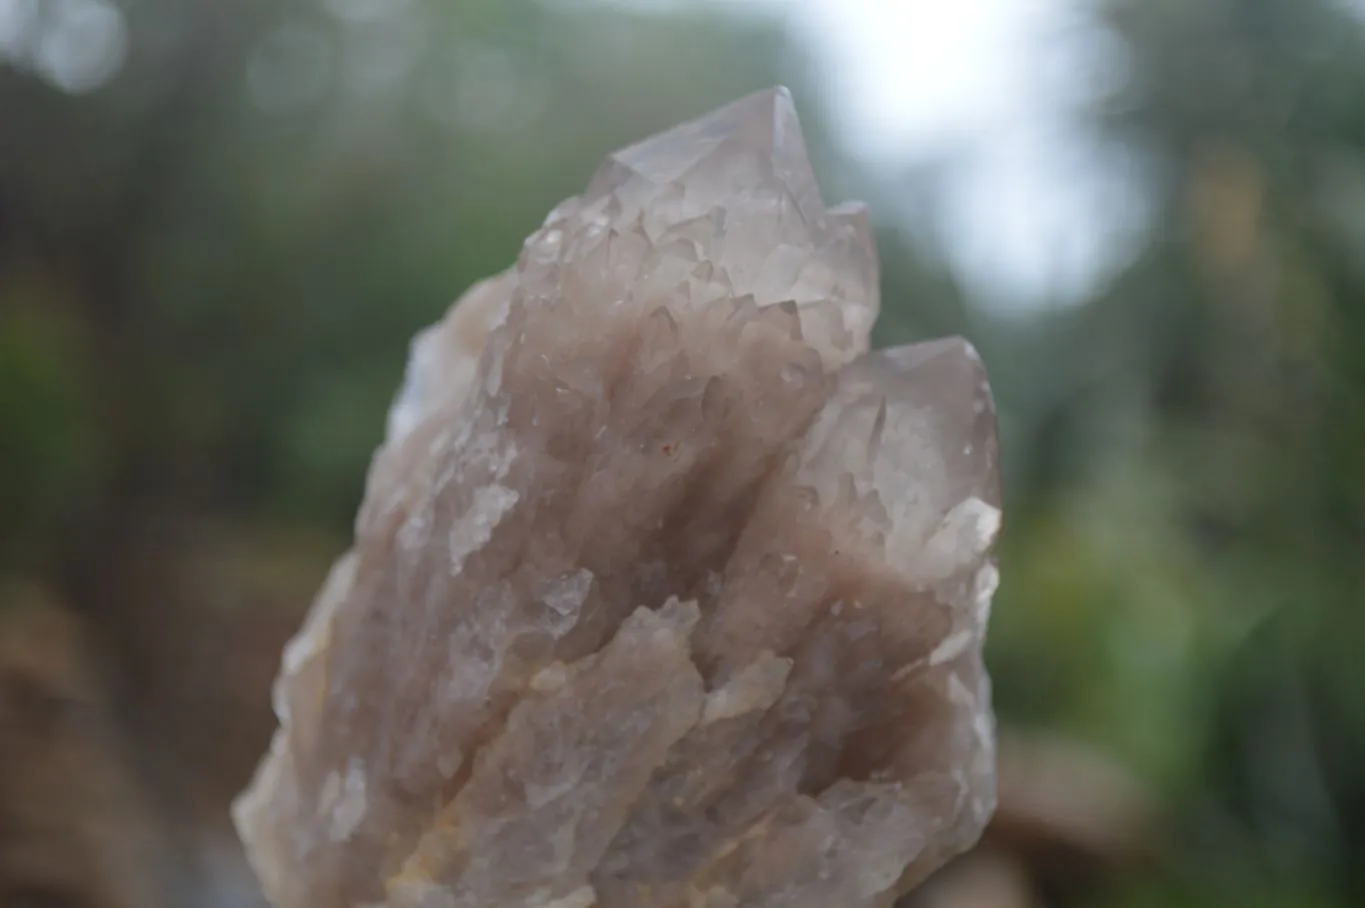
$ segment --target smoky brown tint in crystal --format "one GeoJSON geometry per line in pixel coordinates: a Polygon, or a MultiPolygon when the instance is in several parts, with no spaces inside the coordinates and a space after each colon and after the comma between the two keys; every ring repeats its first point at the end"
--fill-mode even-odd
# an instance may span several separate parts
{"type": "Polygon", "coordinates": [[[370,472],[353,550],[341,559],[285,658],[274,698],[281,729],[234,814],[255,869],[277,908],[686,908],[882,906],[976,839],[994,804],[993,725],[981,647],[996,577],[989,553],[1000,522],[994,415],[982,362],[966,342],[951,339],[869,354],[868,339],[879,308],[876,249],[861,205],[823,206],[788,92],[762,92],[609,156],[583,195],[560,204],[526,243],[515,268],[477,286],[414,342],[408,375],[370,472]]]}

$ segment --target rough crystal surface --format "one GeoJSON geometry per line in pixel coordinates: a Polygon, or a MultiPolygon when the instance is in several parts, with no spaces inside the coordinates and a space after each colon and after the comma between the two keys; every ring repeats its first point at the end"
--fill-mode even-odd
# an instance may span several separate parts
{"type": "Polygon", "coordinates": [[[861,207],[824,208],[786,90],[763,92],[608,157],[583,195],[561,204],[527,242],[515,268],[470,290],[442,321],[419,336],[357,519],[355,546],[337,564],[285,659],[274,697],[281,728],[234,816],[255,868],[277,908],[686,908],[884,906],[978,836],[994,805],[993,728],[981,644],[997,576],[989,555],[1000,521],[993,404],[981,362],[967,342],[953,339],[867,353],[878,304],[876,251],[861,207]]]}

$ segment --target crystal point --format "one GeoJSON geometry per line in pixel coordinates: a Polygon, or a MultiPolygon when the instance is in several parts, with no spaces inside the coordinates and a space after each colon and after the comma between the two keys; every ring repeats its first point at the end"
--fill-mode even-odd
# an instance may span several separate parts
{"type": "Polygon", "coordinates": [[[749,95],[700,118],[661,133],[610,155],[587,189],[588,199],[618,187],[626,179],[639,179],[659,188],[677,184],[698,207],[720,207],[740,193],[759,191],[788,193],[803,213],[816,218],[822,208],[819,188],[810,164],[792,96],[784,86],[749,95]]]}
{"type": "Polygon", "coordinates": [[[353,549],[339,561],[284,660],[274,699],[281,728],[234,815],[253,864],[276,908],[689,908],[693,906],[882,907],[977,838],[994,805],[993,726],[981,646],[997,576],[989,555],[1001,522],[994,411],[982,361],[965,341],[950,338],[869,354],[868,339],[879,305],[873,236],[862,206],[823,207],[789,93],[776,88],[613,154],[583,194],[555,208],[512,269],[471,289],[441,322],[420,334],[369,476],[353,549]]]}

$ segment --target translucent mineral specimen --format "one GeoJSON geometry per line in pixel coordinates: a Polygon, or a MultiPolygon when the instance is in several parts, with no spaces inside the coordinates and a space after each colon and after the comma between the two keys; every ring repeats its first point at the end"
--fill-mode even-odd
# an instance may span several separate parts
{"type": "Polygon", "coordinates": [[[559,206],[527,242],[515,269],[478,286],[415,342],[408,376],[371,469],[353,550],[340,560],[285,658],[275,697],[281,728],[234,816],[256,871],[277,908],[687,908],[884,906],[978,836],[994,804],[993,729],[981,644],[997,575],[988,555],[1000,522],[993,404],[980,358],[960,339],[866,353],[879,305],[876,255],[862,208],[822,206],[789,94],[780,89],[756,95],[610,156],[582,195],[559,206]]]}

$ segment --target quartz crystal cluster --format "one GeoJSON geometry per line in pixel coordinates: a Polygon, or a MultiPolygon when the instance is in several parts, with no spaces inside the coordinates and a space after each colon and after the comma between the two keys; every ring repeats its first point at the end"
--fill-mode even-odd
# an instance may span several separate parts
{"type": "Polygon", "coordinates": [[[609,156],[583,193],[554,209],[509,271],[477,286],[414,342],[407,378],[372,466],[352,550],[339,560],[284,659],[274,698],[281,727],[234,816],[253,865],[276,908],[851,908],[885,906],[978,836],[994,806],[993,723],[980,649],[997,575],[989,554],[1000,520],[994,411],[983,365],[970,345],[956,338],[868,353],[869,335],[879,307],[877,259],[863,208],[823,206],[788,92],[761,93],[609,156]]]}

